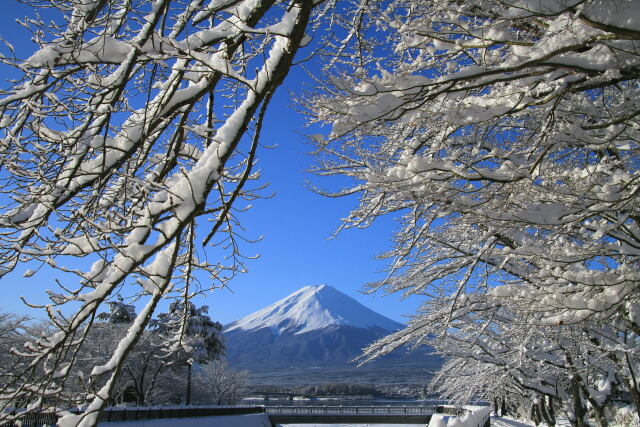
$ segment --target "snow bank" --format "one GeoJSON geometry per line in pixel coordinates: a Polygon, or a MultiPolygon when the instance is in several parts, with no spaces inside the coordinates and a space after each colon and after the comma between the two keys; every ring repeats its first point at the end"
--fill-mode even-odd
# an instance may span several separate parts
{"type": "Polygon", "coordinates": [[[443,414],[433,414],[428,427],[483,427],[491,412],[491,408],[487,406],[467,406],[463,408],[467,410],[466,414],[461,417],[457,417],[453,415],[443,414]]]}
{"type": "Polygon", "coordinates": [[[187,424],[191,427],[271,427],[271,422],[266,414],[251,414],[247,415],[221,416],[200,417],[178,418],[116,422],[102,422],[98,425],[102,427],[138,427],[167,427],[182,426],[187,424]]]}
{"type": "Polygon", "coordinates": [[[451,415],[443,414],[433,414],[428,425],[428,427],[447,427],[447,424],[450,419],[455,417],[451,415]]]}
{"type": "MultiPolygon", "coordinates": [[[[424,424],[349,424],[348,423],[348,427],[372,427],[370,426],[379,427],[424,427],[424,424]]],[[[343,427],[347,425],[343,424],[308,424],[294,424],[278,425],[278,427],[343,427]]]]}

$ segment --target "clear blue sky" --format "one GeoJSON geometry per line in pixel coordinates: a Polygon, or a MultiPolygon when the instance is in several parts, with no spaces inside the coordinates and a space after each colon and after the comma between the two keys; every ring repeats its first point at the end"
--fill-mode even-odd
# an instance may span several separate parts
{"type": "MultiPolygon", "coordinates": [[[[259,164],[265,181],[271,183],[266,192],[276,193],[274,198],[255,201],[251,210],[242,215],[241,219],[248,238],[265,237],[262,241],[246,248],[246,255],[260,254],[260,259],[248,261],[249,273],[237,276],[230,284],[231,290],[216,291],[197,303],[209,305],[211,317],[223,323],[228,323],[263,307],[293,292],[303,286],[317,284],[331,285],[376,311],[397,321],[405,321],[404,315],[413,314],[421,301],[416,297],[400,301],[399,296],[365,295],[360,293],[363,284],[383,277],[384,263],[374,259],[375,255],[390,247],[391,233],[396,223],[391,218],[385,218],[369,229],[344,232],[334,239],[328,239],[357,200],[353,198],[329,199],[318,195],[309,190],[305,184],[310,181],[321,186],[327,183],[305,171],[315,162],[308,153],[313,149],[305,140],[304,118],[291,108],[290,92],[298,92],[308,77],[299,68],[291,73],[272,101],[263,132],[262,144],[277,147],[259,152],[259,164]]],[[[21,294],[34,301],[47,302],[43,297],[45,289],[54,289],[56,285],[50,272],[42,271],[30,278],[22,278],[26,265],[0,280],[0,310],[27,313],[31,312],[17,299],[21,294]]],[[[30,10],[14,0],[2,0],[2,13],[0,17],[0,35],[14,46],[19,57],[29,57],[37,47],[29,39],[29,34],[16,23],[15,19],[24,17],[30,10]]],[[[1,87],[6,87],[7,69],[0,66],[1,87]]]]}

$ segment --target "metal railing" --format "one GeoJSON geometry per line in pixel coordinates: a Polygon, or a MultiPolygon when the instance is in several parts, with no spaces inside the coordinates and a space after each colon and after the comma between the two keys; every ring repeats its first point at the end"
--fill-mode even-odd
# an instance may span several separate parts
{"type": "MultiPolygon", "coordinates": [[[[240,406],[208,407],[117,407],[105,408],[100,417],[100,422],[109,422],[198,417],[240,415],[265,413],[269,415],[303,415],[312,416],[317,415],[392,416],[406,416],[429,415],[434,413],[435,407],[430,405],[424,406],[400,406],[396,405],[380,406],[347,406],[343,405],[305,406],[283,406],[240,406]]],[[[56,414],[52,412],[45,413],[28,413],[18,418],[23,427],[55,426],[58,418],[56,414]]],[[[0,423],[1,427],[16,427],[20,423],[16,422],[10,422],[0,423]]]]}
{"type": "MultiPolygon", "coordinates": [[[[264,413],[265,409],[261,406],[242,406],[208,407],[205,406],[201,407],[116,407],[106,408],[102,413],[99,420],[101,422],[131,421],[173,418],[182,418],[216,416],[243,415],[264,413]]],[[[15,420],[0,422],[0,427],[32,427],[55,426],[58,420],[58,414],[54,412],[31,412],[22,414],[18,413],[15,420]]]]}
{"type": "Polygon", "coordinates": [[[27,427],[55,426],[57,422],[58,418],[57,414],[54,412],[28,412],[30,413],[18,414],[12,414],[18,417],[14,420],[7,421],[0,423],[0,426],[5,427],[16,427],[20,426],[27,427]]]}
{"type": "Polygon", "coordinates": [[[283,415],[339,415],[343,414],[348,415],[428,415],[434,412],[434,406],[341,406],[264,406],[266,414],[283,415]]]}
{"type": "Polygon", "coordinates": [[[165,408],[151,407],[147,408],[143,407],[125,407],[109,408],[105,409],[101,415],[100,421],[104,422],[117,421],[123,421],[146,420],[172,418],[186,418],[195,417],[218,416],[241,415],[265,413],[265,409],[261,406],[226,406],[224,407],[171,407],[165,408]]]}

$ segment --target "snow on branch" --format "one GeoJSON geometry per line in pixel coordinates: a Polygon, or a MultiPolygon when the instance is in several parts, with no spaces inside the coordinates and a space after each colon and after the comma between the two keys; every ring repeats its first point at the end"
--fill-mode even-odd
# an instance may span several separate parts
{"type": "Polygon", "coordinates": [[[4,195],[0,227],[0,266],[3,276],[25,261],[41,262],[77,276],[78,284],[50,293],[52,303],[44,307],[57,331],[19,350],[23,361],[13,379],[0,385],[1,407],[11,407],[27,401],[30,410],[87,404],[84,413],[64,416],[63,425],[95,425],[101,410],[108,404],[127,356],[143,334],[159,301],[177,295],[188,299],[201,292],[225,285],[230,278],[246,269],[239,251],[233,206],[237,199],[257,196],[245,188],[246,182],[259,176],[253,170],[260,125],[270,98],[288,72],[319,2],[307,1],[244,0],[206,5],[204,1],[155,0],[133,5],[131,1],[102,0],[96,1],[76,0],[49,4],[65,18],[65,26],[27,20],[41,48],[25,60],[5,57],[2,61],[22,71],[22,78],[0,95],[0,162],[4,175],[0,189],[4,195]],[[73,367],[100,307],[120,293],[148,301],[106,363],[84,373],[102,380],[92,396],[71,391],[67,373],[73,367]],[[206,242],[226,250],[228,256],[216,262],[207,259],[200,230],[205,232],[206,242]],[[192,278],[197,271],[205,272],[211,284],[203,287],[192,278]],[[77,259],[87,257],[92,264],[88,270],[78,267],[77,259]]]}
{"type": "Polygon", "coordinates": [[[640,185],[640,86],[640,5],[635,1],[568,0],[548,1],[400,1],[387,4],[362,0],[342,20],[343,30],[327,41],[325,77],[316,79],[316,88],[300,98],[311,123],[324,126],[325,136],[316,136],[318,163],[314,170],[318,175],[350,177],[351,187],[317,190],[328,196],[359,194],[359,202],[345,218],[341,229],[367,227],[382,215],[393,214],[401,220],[391,249],[379,256],[388,262],[388,278],[369,285],[369,290],[424,296],[425,304],[404,329],[367,348],[362,360],[378,357],[401,345],[429,343],[450,359],[439,379],[451,396],[469,398],[488,393],[499,379],[505,388],[530,391],[532,398],[559,399],[570,404],[574,420],[586,412],[585,401],[594,413],[601,411],[617,388],[630,391],[640,408],[638,377],[640,217],[637,196],[640,185]],[[577,331],[590,342],[593,360],[580,360],[580,345],[549,349],[577,331]],[[463,389],[474,372],[492,372],[477,376],[479,389],[463,389]],[[526,339],[516,354],[509,349],[526,339]],[[539,364],[549,364],[549,377],[539,364]],[[553,336],[545,345],[545,332],[553,336]]]}

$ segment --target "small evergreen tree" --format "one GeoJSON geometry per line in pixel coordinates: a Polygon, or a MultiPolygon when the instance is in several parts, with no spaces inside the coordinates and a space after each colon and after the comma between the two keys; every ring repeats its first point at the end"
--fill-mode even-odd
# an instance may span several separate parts
{"type": "Polygon", "coordinates": [[[108,303],[110,311],[101,313],[97,317],[102,320],[112,324],[128,324],[133,322],[136,316],[135,307],[129,304],[125,304],[122,296],[118,295],[117,301],[112,301],[108,303]]]}
{"type": "Polygon", "coordinates": [[[191,302],[176,301],[171,304],[167,313],[160,313],[154,325],[167,344],[166,350],[172,359],[175,366],[185,366],[187,370],[185,402],[188,406],[191,402],[192,380],[192,368],[194,363],[205,363],[219,359],[225,349],[222,336],[222,325],[218,322],[213,321],[208,315],[208,306],[197,307],[191,302]]]}

